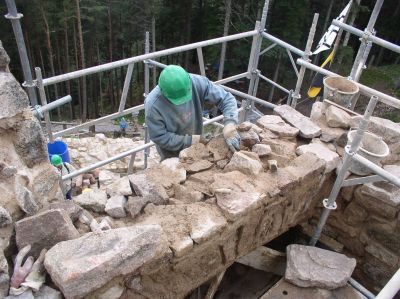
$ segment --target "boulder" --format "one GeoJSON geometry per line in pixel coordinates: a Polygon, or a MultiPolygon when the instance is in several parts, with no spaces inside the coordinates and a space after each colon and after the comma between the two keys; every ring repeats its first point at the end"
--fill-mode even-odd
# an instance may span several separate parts
{"type": "Polygon", "coordinates": [[[251,147],[260,142],[259,136],[258,135],[254,130],[250,129],[251,130],[245,131],[239,132],[239,133],[241,140],[242,145],[246,147],[251,147]]]}
{"type": "Polygon", "coordinates": [[[339,108],[335,106],[331,105],[326,109],[325,114],[327,124],[331,127],[337,127],[346,129],[350,127],[350,124],[351,118],[350,114],[339,108]]]}
{"type": "MultiPolygon", "coordinates": [[[[22,112],[29,107],[29,102],[28,98],[26,94],[18,82],[11,73],[5,72],[0,72],[0,101],[2,104],[2,109],[0,109],[0,120],[4,118],[10,118],[22,112]]],[[[38,132],[34,133],[38,135],[38,132]]]]}
{"type": "Polygon", "coordinates": [[[317,125],[313,123],[310,119],[299,112],[295,110],[295,109],[288,105],[282,105],[274,108],[274,113],[278,114],[281,117],[287,122],[296,128],[300,130],[300,136],[306,138],[312,138],[317,137],[321,135],[321,128],[317,125]]]}
{"type": "Polygon", "coordinates": [[[297,148],[296,152],[299,156],[305,153],[312,153],[314,154],[319,158],[326,162],[325,173],[326,173],[330,172],[336,168],[339,164],[341,160],[338,154],[330,150],[325,146],[318,143],[313,143],[309,144],[303,145],[297,148]]]}
{"type": "Polygon", "coordinates": [[[79,238],[59,243],[49,250],[45,257],[44,265],[52,280],[61,290],[66,298],[80,298],[101,287],[116,277],[126,275],[137,272],[143,266],[166,255],[168,251],[166,243],[164,240],[161,227],[157,225],[137,225],[133,226],[103,231],[101,234],[89,233],[79,238]]]}
{"type": "Polygon", "coordinates": [[[257,125],[258,125],[263,128],[267,129],[281,137],[296,137],[299,133],[299,129],[293,127],[285,123],[281,117],[280,116],[272,115],[265,115],[263,116],[257,120],[257,125]]]}
{"type": "Polygon", "coordinates": [[[107,200],[107,196],[106,192],[99,190],[97,190],[93,189],[92,191],[83,193],[75,197],[74,196],[74,201],[79,205],[84,208],[99,213],[104,211],[107,200]]]}
{"type": "Polygon", "coordinates": [[[345,286],[351,276],[356,265],[356,260],[353,258],[349,258],[344,255],[315,247],[294,244],[287,246],[287,265],[284,279],[300,287],[316,287],[328,289],[333,289],[345,286]]]}
{"type": "Polygon", "coordinates": [[[259,157],[264,157],[269,155],[272,151],[271,147],[269,145],[263,144],[257,144],[253,146],[252,151],[252,152],[256,153],[259,157]]]}
{"type": "Polygon", "coordinates": [[[126,175],[107,186],[106,191],[109,196],[113,196],[117,195],[128,196],[132,195],[132,191],[129,179],[126,175]]]}
{"type": "Polygon", "coordinates": [[[75,203],[74,201],[68,200],[63,200],[61,201],[53,202],[49,204],[49,209],[59,209],[65,211],[69,216],[72,222],[74,222],[78,219],[80,215],[83,210],[83,208],[75,203]]]}
{"type": "Polygon", "coordinates": [[[239,151],[241,152],[235,152],[232,157],[229,163],[225,166],[224,171],[228,172],[236,170],[240,171],[246,174],[252,175],[256,175],[260,173],[263,169],[262,163],[259,160],[255,159],[248,155],[243,151],[239,151]]]}
{"type": "Polygon", "coordinates": [[[1,40],[0,43],[0,72],[9,72],[8,66],[10,61],[10,59],[7,53],[3,47],[1,40]]]}
{"type": "Polygon", "coordinates": [[[125,196],[121,195],[114,195],[108,199],[106,204],[105,207],[105,212],[109,215],[114,218],[121,218],[126,217],[125,207],[127,202],[125,196]]]}
{"type": "Polygon", "coordinates": [[[68,215],[65,211],[58,209],[55,210],[50,210],[39,213],[33,216],[22,219],[15,224],[16,237],[16,241],[19,251],[29,243],[32,247],[30,254],[36,257],[39,256],[40,251],[44,248],[49,249],[54,245],[62,241],[74,239],[80,236],[68,215]]]}
{"type": "Polygon", "coordinates": [[[212,163],[207,160],[199,160],[187,165],[186,163],[185,167],[186,171],[190,174],[200,172],[209,169],[213,166],[213,163],[212,163]]]}

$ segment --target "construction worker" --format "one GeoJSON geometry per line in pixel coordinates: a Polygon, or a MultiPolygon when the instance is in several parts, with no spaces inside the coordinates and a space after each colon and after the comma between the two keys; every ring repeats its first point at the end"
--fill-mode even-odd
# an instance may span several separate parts
{"type": "Polygon", "coordinates": [[[204,143],[208,142],[202,134],[203,130],[203,109],[205,104],[215,104],[224,115],[224,126],[223,135],[229,148],[233,151],[239,150],[240,142],[240,137],[236,129],[238,118],[237,105],[236,100],[233,95],[227,92],[221,87],[214,84],[205,77],[186,72],[182,67],[174,65],[168,65],[161,73],[158,81],[158,85],[150,92],[145,101],[145,121],[148,127],[150,139],[155,143],[158,152],[163,160],[167,158],[179,156],[181,150],[199,142],[204,143]]]}
{"type": "MultiPolygon", "coordinates": [[[[66,162],[63,162],[61,156],[57,155],[52,155],[51,158],[51,164],[57,168],[60,173],[61,177],[75,171],[75,168],[70,164],[66,162]]],[[[69,179],[67,180],[61,181],[60,186],[62,190],[64,196],[67,200],[71,200],[72,198],[72,191],[73,179],[69,179]]]]}

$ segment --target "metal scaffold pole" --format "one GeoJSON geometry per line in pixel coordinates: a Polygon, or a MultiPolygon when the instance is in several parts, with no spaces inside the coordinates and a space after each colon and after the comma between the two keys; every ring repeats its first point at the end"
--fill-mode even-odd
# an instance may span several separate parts
{"type": "MultiPolygon", "coordinates": [[[[314,37],[316,31],[316,27],[318,22],[319,14],[315,12],[313,19],[313,20],[308,37],[303,57],[302,57],[305,61],[309,61],[309,57],[311,54],[311,49],[314,37]]],[[[302,85],[306,69],[306,67],[305,66],[301,66],[298,77],[296,85],[294,92],[292,96],[291,105],[294,109],[297,105],[297,101],[301,98],[300,94],[300,90],[302,85]]]]}
{"type": "MultiPolygon", "coordinates": [[[[149,87],[150,82],[149,71],[149,63],[147,62],[145,63],[144,76],[144,94],[146,98],[150,92],[149,87]]],[[[150,42],[149,33],[147,30],[145,37],[145,54],[148,54],[150,51],[150,42]]],[[[144,169],[146,169],[147,168],[149,152],[149,148],[144,149],[144,169]]],[[[149,143],[149,135],[148,128],[146,124],[144,124],[145,134],[145,143],[149,143]]]]}
{"type": "Polygon", "coordinates": [[[31,70],[30,63],[28,58],[27,51],[21,27],[20,20],[23,16],[22,14],[18,13],[14,0],[6,0],[6,4],[8,9],[8,14],[4,16],[11,21],[12,26],[16,41],[19,53],[22,68],[25,82],[21,85],[26,88],[32,107],[38,104],[36,93],[31,70]]]}
{"type": "MultiPolygon", "coordinates": [[[[364,66],[368,57],[369,51],[372,45],[371,46],[370,36],[373,36],[375,34],[374,27],[378,16],[384,1],[385,0],[377,0],[373,10],[366,28],[365,27],[364,33],[360,40],[361,40],[361,44],[353,64],[353,66],[349,77],[355,81],[358,81],[361,75],[364,66]]],[[[354,109],[358,99],[356,96],[352,101],[351,105],[351,109],[354,109]]]]}

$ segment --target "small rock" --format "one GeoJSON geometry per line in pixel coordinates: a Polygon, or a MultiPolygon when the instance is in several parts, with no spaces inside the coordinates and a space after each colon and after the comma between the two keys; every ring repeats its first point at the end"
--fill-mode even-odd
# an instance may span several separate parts
{"type": "Polygon", "coordinates": [[[207,147],[208,151],[212,154],[213,160],[215,162],[229,158],[232,154],[226,143],[225,139],[222,137],[215,137],[217,138],[212,138],[209,143],[208,141],[207,147]]]}
{"type": "Polygon", "coordinates": [[[124,176],[123,178],[119,179],[116,181],[107,186],[107,187],[106,191],[109,196],[121,195],[126,196],[130,196],[132,193],[132,191],[130,183],[128,176],[124,176]]]}
{"type": "Polygon", "coordinates": [[[43,285],[38,292],[35,293],[34,296],[35,299],[61,299],[63,298],[61,292],[58,291],[52,288],[45,285],[43,285]]]}
{"type": "Polygon", "coordinates": [[[120,178],[120,176],[119,175],[112,172],[108,170],[101,170],[99,173],[99,182],[101,186],[103,185],[105,186],[110,184],[116,180],[120,178]]]}
{"type": "Polygon", "coordinates": [[[221,169],[225,169],[223,168],[228,164],[229,160],[227,159],[223,159],[225,160],[221,160],[216,163],[217,167],[221,169]]]}
{"type": "Polygon", "coordinates": [[[77,239],[59,243],[57,244],[48,251],[45,257],[44,265],[52,280],[59,287],[66,298],[81,298],[104,285],[108,282],[117,277],[123,276],[134,273],[151,261],[158,259],[167,255],[169,250],[163,235],[163,231],[159,225],[135,225],[132,226],[103,231],[101,234],[93,233],[89,233],[77,239]]]}
{"type": "Polygon", "coordinates": [[[136,195],[145,198],[147,201],[158,205],[167,203],[169,197],[165,190],[160,182],[156,181],[147,173],[141,173],[137,174],[133,174],[129,176],[130,181],[136,195]]]}
{"type": "Polygon", "coordinates": [[[125,207],[127,202],[125,196],[121,195],[114,195],[108,199],[106,204],[105,207],[105,212],[112,217],[117,218],[122,218],[126,217],[125,207]]]}
{"type": "Polygon", "coordinates": [[[260,140],[258,134],[253,130],[251,129],[247,131],[239,132],[239,133],[241,140],[242,145],[246,147],[251,147],[256,144],[260,142],[260,140]]]}
{"type": "Polygon", "coordinates": [[[34,297],[31,289],[29,289],[27,290],[21,294],[19,295],[10,295],[8,296],[4,298],[6,299],[32,299],[36,298],[34,297]]]}
{"type": "Polygon", "coordinates": [[[270,146],[265,144],[255,144],[252,149],[252,152],[256,153],[259,157],[264,157],[268,155],[272,152],[272,150],[270,146]]]}
{"type": "Polygon", "coordinates": [[[0,206],[0,227],[3,227],[8,225],[12,223],[12,218],[10,214],[4,207],[0,206]]]}
{"type": "Polygon", "coordinates": [[[10,61],[10,59],[7,53],[3,47],[1,40],[0,43],[0,72],[9,72],[8,66],[10,61]]]}
{"type": "Polygon", "coordinates": [[[12,117],[20,113],[29,107],[29,101],[27,95],[22,88],[19,83],[14,77],[11,73],[5,72],[0,72],[0,101],[2,104],[2,108],[0,111],[0,119],[12,117]]]}
{"type": "Polygon", "coordinates": [[[348,113],[341,109],[335,106],[331,105],[326,109],[326,110],[325,114],[327,123],[330,127],[337,127],[346,129],[350,127],[351,116],[348,113]]]}
{"type": "Polygon", "coordinates": [[[293,126],[300,130],[300,136],[306,138],[312,138],[320,136],[322,131],[320,127],[312,122],[309,118],[305,116],[288,105],[282,105],[274,108],[274,112],[281,116],[283,119],[293,126]]]}
{"type": "Polygon", "coordinates": [[[310,115],[310,120],[315,121],[316,121],[322,118],[325,111],[325,103],[323,102],[315,102],[312,106],[312,107],[310,115]]]}
{"type": "Polygon", "coordinates": [[[285,275],[286,280],[300,287],[317,287],[329,289],[333,289],[345,286],[351,276],[356,265],[356,260],[353,258],[349,258],[344,255],[315,247],[294,244],[287,246],[287,265],[285,275]]]}
{"type": "Polygon", "coordinates": [[[263,131],[263,129],[258,126],[257,125],[252,123],[252,130],[254,130],[258,135],[262,133],[263,131]]]}
{"type": "Polygon", "coordinates": [[[37,257],[43,248],[49,249],[54,245],[62,241],[73,239],[79,237],[79,232],[77,231],[67,213],[59,209],[55,210],[48,210],[30,217],[25,218],[15,223],[16,241],[19,251],[29,243],[32,247],[30,254],[37,257]]]}
{"type": "Polygon", "coordinates": [[[281,137],[295,137],[299,134],[299,129],[293,127],[285,123],[281,117],[274,115],[265,115],[263,116],[257,120],[257,124],[261,127],[267,129],[281,137]]]}
{"type": "Polygon", "coordinates": [[[271,172],[276,172],[278,169],[278,164],[276,160],[268,160],[268,166],[269,170],[273,171],[271,172]]]}
{"type": "Polygon", "coordinates": [[[135,218],[145,207],[149,202],[146,198],[138,196],[131,196],[130,198],[129,196],[127,203],[126,208],[132,218],[135,218]]]}
{"type": "Polygon", "coordinates": [[[125,289],[120,285],[113,285],[105,291],[100,294],[97,294],[96,298],[101,299],[119,299],[123,293],[125,289]]]}
{"type": "Polygon", "coordinates": [[[162,161],[161,164],[171,171],[173,176],[178,179],[179,183],[183,183],[186,179],[186,171],[183,166],[179,161],[179,158],[170,158],[162,161]]]}
{"type": "Polygon", "coordinates": [[[205,145],[201,143],[198,143],[182,150],[179,155],[179,158],[181,162],[188,162],[208,158],[210,153],[209,152],[205,145]]]}
{"type": "Polygon", "coordinates": [[[33,215],[38,212],[40,208],[34,197],[32,192],[28,189],[20,184],[19,182],[16,182],[15,186],[15,190],[16,200],[18,204],[22,211],[29,215],[33,215]]]}
{"type": "Polygon", "coordinates": [[[234,221],[247,213],[251,210],[261,205],[262,200],[260,198],[260,194],[256,192],[243,192],[233,191],[229,193],[221,192],[215,192],[217,205],[221,208],[225,217],[230,221],[234,221]]]}
{"type": "Polygon", "coordinates": [[[86,192],[74,197],[74,201],[82,207],[86,209],[90,210],[94,212],[104,212],[105,206],[107,202],[107,196],[106,192],[99,190],[93,190],[90,192],[86,192]]]}
{"type": "Polygon", "coordinates": [[[239,152],[235,152],[232,157],[232,158],[229,163],[228,163],[224,169],[224,171],[228,172],[236,170],[240,171],[244,173],[252,175],[256,175],[260,173],[262,171],[263,167],[260,161],[252,158],[244,153],[245,152],[241,151],[239,152]]]}
{"type": "Polygon", "coordinates": [[[325,146],[317,143],[310,143],[312,144],[303,145],[298,147],[296,151],[297,154],[300,155],[309,152],[314,154],[319,158],[325,161],[326,164],[325,173],[331,172],[333,170],[338,166],[340,162],[340,158],[338,154],[337,153],[330,150],[325,146]]]}
{"type": "Polygon", "coordinates": [[[237,127],[237,129],[240,133],[241,132],[249,131],[252,127],[252,123],[251,123],[247,121],[242,123],[237,127]]]}
{"type": "Polygon", "coordinates": [[[203,171],[209,169],[213,166],[213,163],[212,163],[207,160],[199,160],[187,165],[186,163],[185,168],[188,173],[195,173],[203,171]]]}

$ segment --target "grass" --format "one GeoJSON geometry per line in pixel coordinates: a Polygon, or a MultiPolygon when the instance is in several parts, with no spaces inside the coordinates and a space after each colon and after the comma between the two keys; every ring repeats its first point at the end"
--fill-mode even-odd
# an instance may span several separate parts
{"type": "Polygon", "coordinates": [[[400,65],[386,65],[384,66],[374,67],[364,70],[361,79],[361,83],[389,94],[393,94],[396,97],[400,97],[400,88],[396,87],[396,84],[400,78],[400,65]]]}

